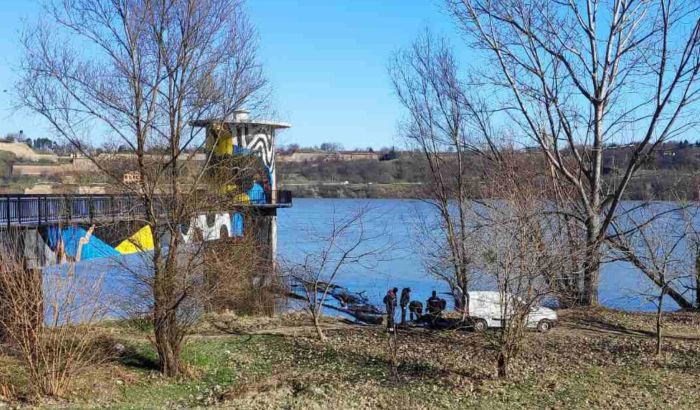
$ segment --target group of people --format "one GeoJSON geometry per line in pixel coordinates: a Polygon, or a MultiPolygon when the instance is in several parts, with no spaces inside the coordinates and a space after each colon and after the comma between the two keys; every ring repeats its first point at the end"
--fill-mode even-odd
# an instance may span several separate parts
{"type": "Polygon", "coordinates": [[[411,300],[411,288],[403,288],[397,302],[397,298],[398,288],[394,287],[388,291],[383,300],[386,309],[387,317],[387,329],[393,332],[395,324],[395,316],[397,305],[401,307],[401,325],[405,325],[406,321],[406,317],[407,309],[410,313],[410,321],[418,321],[422,319],[426,316],[433,319],[441,316],[442,312],[446,309],[446,300],[438,297],[437,292],[433,290],[431,297],[426,300],[426,315],[423,314],[423,304],[417,300],[411,300]]]}

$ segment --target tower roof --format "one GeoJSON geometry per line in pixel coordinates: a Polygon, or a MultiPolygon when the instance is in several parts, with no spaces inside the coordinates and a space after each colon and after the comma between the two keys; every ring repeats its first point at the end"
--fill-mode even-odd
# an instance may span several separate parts
{"type": "Polygon", "coordinates": [[[191,121],[190,125],[197,127],[205,127],[211,124],[238,124],[259,125],[268,126],[277,129],[291,128],[291,125],[287,123],[272,121],[268,120],[254,119],[249,118],[249,111],[245,110],[236,110],[233,116],[225,118],[211,118],[191,121]]]}

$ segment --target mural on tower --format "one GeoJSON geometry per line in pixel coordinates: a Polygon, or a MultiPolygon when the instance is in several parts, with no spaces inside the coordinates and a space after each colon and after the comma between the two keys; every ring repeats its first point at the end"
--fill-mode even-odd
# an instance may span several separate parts
{"type": "MultiPolygon", "coordinates": [[[[230,193],[233,197],[232,208],[242,205],[273,205],[276,186],[275,175],[274,141],[276,129],[289,128],[289,124],[249,120],[247,111],[237,111],[234,120],[205,120],[191,122],[193,127],[206,127],[206,147],[214,154],[208,176],[209,180],[220,193],[230,193]]],[[[134,225],[133,221],[123,221],[109,226],[88,226],[77,224],[64,226],[54,225],[41,226],[25,235],[26,251],[42,266],[71,261],[82,261],[99,258],[116,257],[154,250],[154,233],[150,225],[134,225]]],[[[274,208],[266,207],[266,211],[251,216],[249,229],[245,229],[244,224],[250,220],[240,210],[194,216],[187,225],[179,227],[183,242],[210,241],[232,237],[241,237],[248,231],[260,237],[266,238],[273,258],[276,244],[276,214],[274,208]]]]}
{"type": "MultiPolygon", "coordinates": [[[[115,233],[114,227],[97,227],[93,225],[89,227],[79,225],[59,226],[53,225],[43,227],[38,230],[32,245],[44,249],[44,254],[50,256],[44,265],[112,257],[150,251],[154,248],[153,232],[149,225],[143,225],[125,237],[115,233]]],[[[242,237],[244,232],[243,223],[243,215],[237,211],[233,213],[218,213],[214,215],[212,223],[207,222],[207,215],[200,215],[192,219],[188,227],[181,227],[182,240],[187,243],[199,240],[212,241],[232,237],[242,237]]]]}
{"type": "Polygon", "coordinates": [[[250,134],[243,132],[238,135],[237,131],[237,127],[235,123],[228,123],[230,135],[237,135],[236,140],[236,146],[240,150],[246,150],[259,156],[267,171],[271,187],[273,184],[273,180],[275,172],[274,149],[273,133],[256,133],[254,127],[250,134]]]}

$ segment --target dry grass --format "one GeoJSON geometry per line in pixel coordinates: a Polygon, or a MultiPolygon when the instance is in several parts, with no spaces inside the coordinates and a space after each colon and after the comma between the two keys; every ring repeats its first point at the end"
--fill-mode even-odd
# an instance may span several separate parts
{"type": "MultiPolygon", "coordinates": [[[[700,389],[696,384],[700,360],[700,317],[690,313],[670,314],[668,324],[669,335],[664,355],[654,358],[654,340],[643,332],[653,328],[653,316],[601,310],[561,312],[562,323],[549,334],[528,333],[524,351],[513,363],[508,380],[497,380],[489,338],[481,334],[413,329],[398,334],[399,382],[391,380],[384,332],[381,327],[348,325],[331,319],[325,323],[328,342],[323,344],[313,338],[313,330],[309,329],[309,337],[290,337],[309,323],[296,315],[266,319],[216,316],[216,327],[206,323],[187,344],[183,355],[195,378],[175,380],[160,377],[154,364],[157,356],[145,338],[147,332],[112,324],[103,328],[107,349],[118,342],[126,347],[115,359],[92,369],[74,381],[69,402],[43,403],[47,408],[58,404],[72,408],[184,408],[213,406],[238,409],[425,408],[695,408],[700,404],[700,389]],[[230,331],[217,330],[228,321],[236,326],[230,331]]],[[[4,357],[0,385],[21,390],[22,379],[18,364],[4,357]]]]}

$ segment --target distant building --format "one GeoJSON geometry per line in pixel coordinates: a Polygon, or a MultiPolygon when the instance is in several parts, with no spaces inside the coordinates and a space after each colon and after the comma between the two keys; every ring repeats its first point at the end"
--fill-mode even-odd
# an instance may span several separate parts
{"type": "Polygon", "coordinates": [[[12,176],[61,176],[74,171],[73,164],[68,164],[12,164],[12,176]]]}
{"type": "Polygon", "coordinates": [[[312,150],[299,150],[289,154],[277,154],[277,162],[289,162],[293,163],[310,162],[337,161],[373,160],[379,160],[381,154],[375,152],[365,151],[343,151],[335,152],[312,150]]]}
{"type": "Polygon", "coordinates": [[[137,171],[131,171],[124,173],[124,174],[122,178],[124,184],[136,184],[140,182],[141,180],[141,174],[137,171]]]}
{"type": "Polygon", "coordinates": [[[311,162],[327,160],[327,159],[331,153],[325,151],[305,150],[299,150],[289,154],[277,154],[277,162],[296,162],[294,163],[311,161],[311,162]]]}
{"type": "Polygon", "coordinates": [[[335,159],[343,161],[366,160],[379,160],[380,154],[374,152],[366,151],[341,151],[336,154],[335,159]]]}
{"type": "Polygon", "coordinates": [[[35,163],[13,164],[11,172],[13,176],[62,176],[74,173],[91,173],[99,171],[99,168],[89,159],[82,156],[72,156],[69,160],[68,157],[61,157],[62,162],[57,162],[49,164],[43,163],[35,163]]]}

